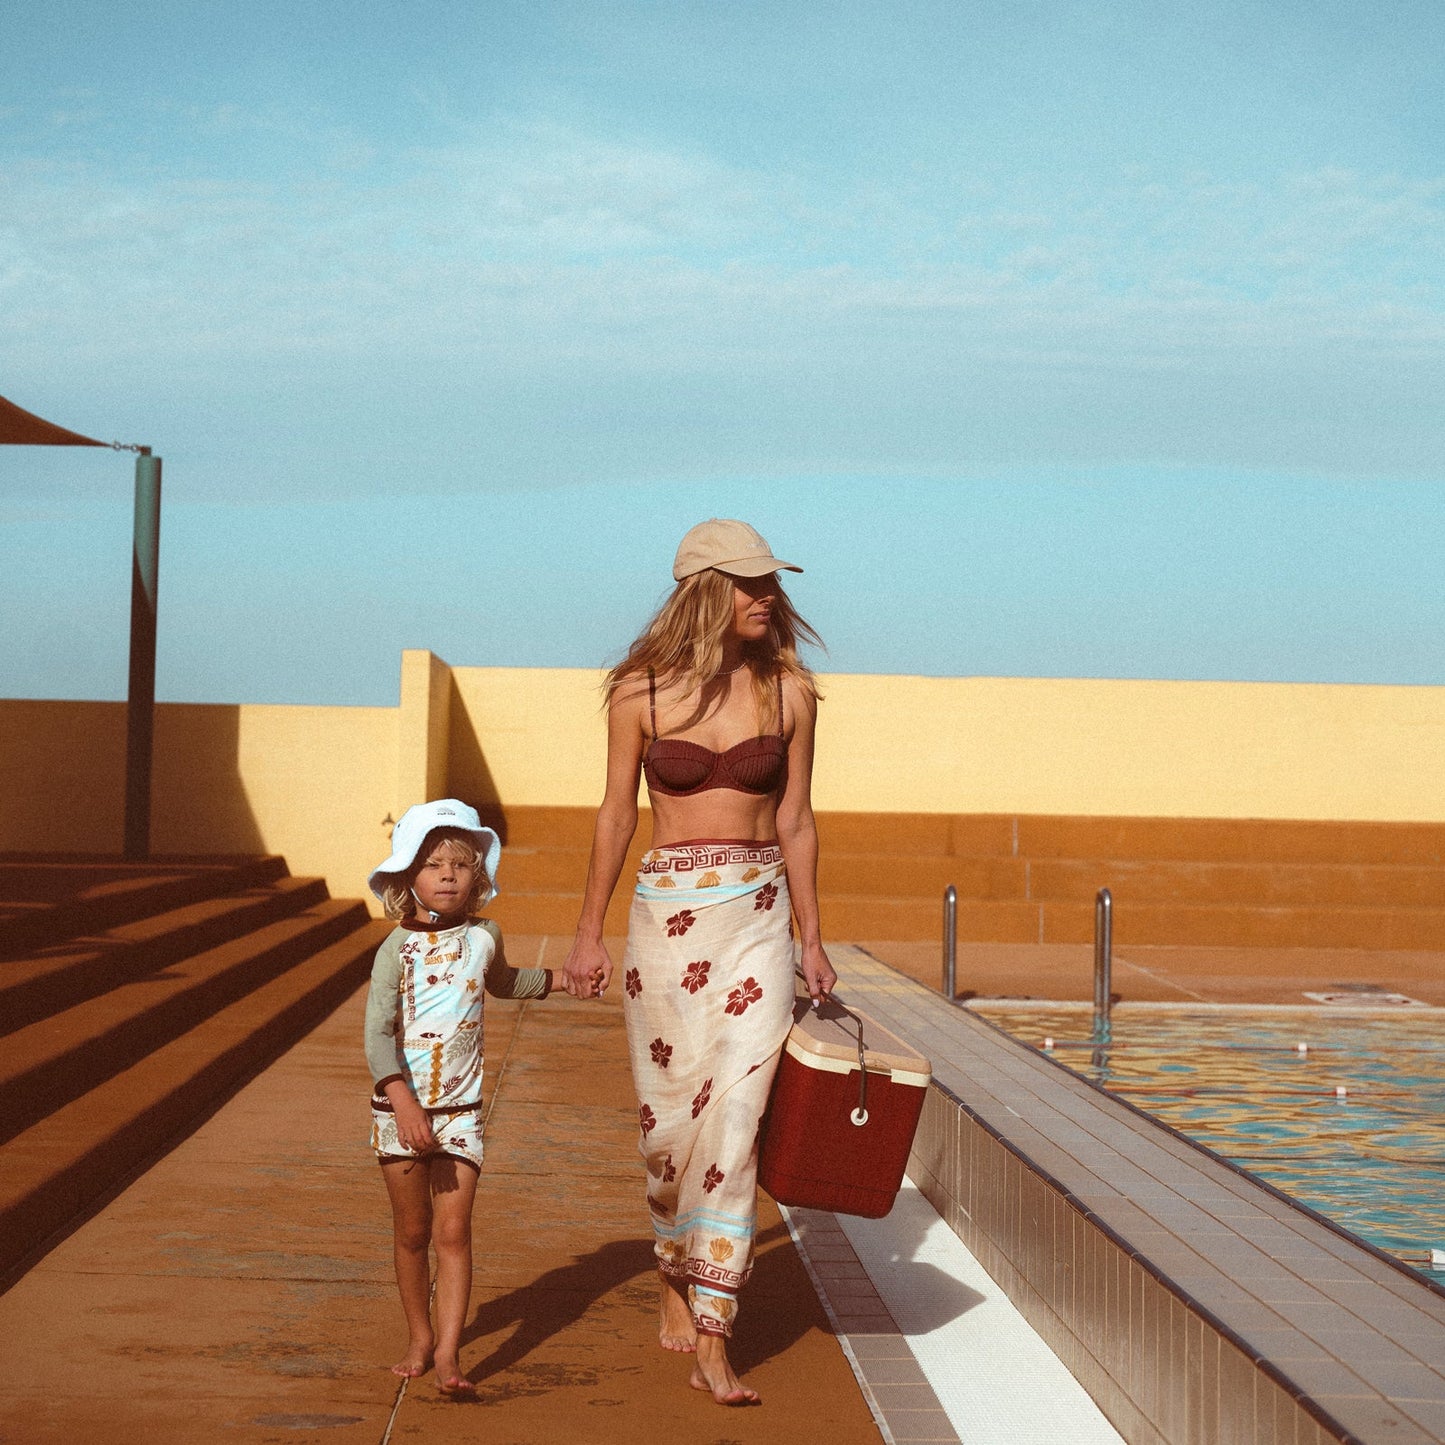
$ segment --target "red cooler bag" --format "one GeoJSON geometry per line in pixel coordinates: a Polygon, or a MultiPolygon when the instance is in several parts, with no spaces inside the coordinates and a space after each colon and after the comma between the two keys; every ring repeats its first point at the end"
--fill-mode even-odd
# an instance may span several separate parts
{"type": "Polygon", "coordinates": [[[867,1016],[830,1000],[815,1011],[805,996],[795,1002],[794,1023],[783,1050],[760,1136],[759,1183],[779,1203],[878,1218],[888,1214],[902,1181],[931,1072],[931,1063],[867,1016]]]}

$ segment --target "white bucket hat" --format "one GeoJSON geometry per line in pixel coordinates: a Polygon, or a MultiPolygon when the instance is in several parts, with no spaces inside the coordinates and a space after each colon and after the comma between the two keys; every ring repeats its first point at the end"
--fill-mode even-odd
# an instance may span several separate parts
{"type": "Polygon", "coordinates": [[[442,799],[412,806],[394,826],[391,840],[392,855],[372,872],[368,881],[373,894],[381,898],[390,875],[402,874],[412,867],[427,835],[435,829],[444,827],[457,829],[469,835],[482,856],[490,887],[479,897],[479,907],[497,896],[496,875],[501,853],[501,842],[495,831],[481,824],[477,811],[469,805],[454,799],[442,799]]]}

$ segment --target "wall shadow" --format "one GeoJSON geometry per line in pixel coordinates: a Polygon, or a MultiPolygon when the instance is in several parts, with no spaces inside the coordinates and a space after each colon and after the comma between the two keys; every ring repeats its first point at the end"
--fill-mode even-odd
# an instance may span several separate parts
{"type": "Polygon", "coordinates": [[[258,822],[249,803],[240,770],[240,706],[212,704],[162,704],[156,709],[151,834],[153,852],[185,854],[254,854],[268,851],[258,822]]]}
{"type": "Polygon", "coordinates": [[[476,807],[482,822],[495,830],[504,845],[509,843],[506,814],[501,802],[499,790],[482,748],[478,728],[469,713],[454,676],[449,680],[447,786],[447,793],[476,807]]]}

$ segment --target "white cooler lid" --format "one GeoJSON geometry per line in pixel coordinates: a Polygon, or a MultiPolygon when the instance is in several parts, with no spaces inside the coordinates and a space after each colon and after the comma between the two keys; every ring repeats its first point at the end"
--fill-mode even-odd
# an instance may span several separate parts
{"type": "Polygon", "coordinates": [[[895,1082],[926,1086],[931,1075],[931,1061],[917,1054],[905,1041],[881,1026],[862,1010],[844,1006],[835,997],[814,1010],[808,997],[802,996],[794,1001],[794,1023],[786,1044],[787,1051],[802,1061],[836,1072],[848,1072],[858,1067],[858,1031],[861,1021],[865,1066],[869,1073],[891,1073],[895,1082]]]}

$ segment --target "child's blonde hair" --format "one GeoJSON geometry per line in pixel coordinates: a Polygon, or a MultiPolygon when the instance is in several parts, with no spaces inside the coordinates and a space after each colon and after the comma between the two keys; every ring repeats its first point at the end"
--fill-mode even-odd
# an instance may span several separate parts
{"type": "Polygon", "coordinates": [[[486,870],[484,857],[470,834],[460,829],[444,826],[429,830],[418,849],[411,867],[400,873],[386,875],[387,881],[381,889],[381,903],[386,916],[396,921],[415,914],[418,906],[412,892],[415,878],[434,851],[443,844],[450,844],[461,861],[471,864],[475,870],[474,884],[463,911],[469,916],[479,912],[483,899],[490,896],[493,887],[486,870]]]}

